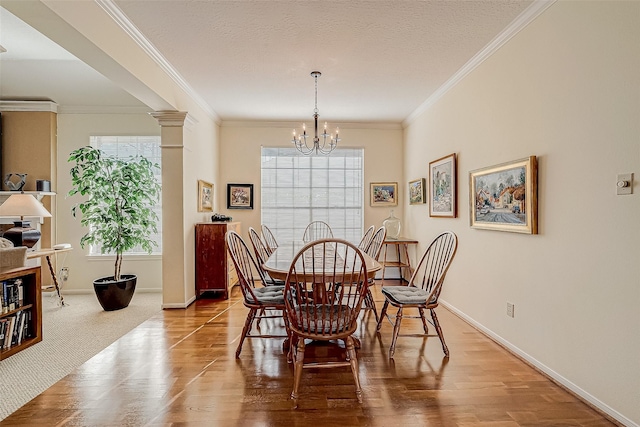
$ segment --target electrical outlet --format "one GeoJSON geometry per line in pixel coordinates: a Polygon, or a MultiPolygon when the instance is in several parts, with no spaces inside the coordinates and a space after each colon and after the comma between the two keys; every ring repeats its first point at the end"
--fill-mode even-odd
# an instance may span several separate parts
{"type": "Polygon", "coordinates": [[[507,316],[513,318],[514,318],[514,304],[509,302],[507,302],[507,316]]]}
{"type": "Polygon", "coordinates": [[[68,267],[63,267],[62,269],[61,267],[60,276],[63,281],[69,280],[68,279],[69,275],[69,271],[68,267]]]}

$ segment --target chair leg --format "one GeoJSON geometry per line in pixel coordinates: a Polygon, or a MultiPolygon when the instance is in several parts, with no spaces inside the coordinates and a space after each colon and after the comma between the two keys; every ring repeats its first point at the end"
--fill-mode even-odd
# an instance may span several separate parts
{"type": "Polygon", "coordinates": [[[427,334],[428,334],[428,326],[425,317],[423,308],[419,308],[419,313],[422,321],[424,333],[427,334]]]}
{"type": "Polygon", "coordinates": [[[291,394],[291,398],[294,402],[294,408],[298,408],[298,398],[299,394],[298,392],[302,374],[304,358],[305,348],[305,343],[303,338],[299,337],[297,340],[297,351],[294,355],[294,381],[293,390],[291,394]]]}
{"type": "Polygon", "coordinates": [[[432,319],[438,335],[441,342],[444,353],[446,357],[449,357],[449,351],[444,339],[443,333],[438,320],[434,309],[430,309],[432,319]]]}
{"type": "Polygon", "coordinates": [[[250,309],[246,319],[237,349],[235,357],[239,358],[242,348],[243,343],[245,339],[249,334],[251,330],[253,322],[255,318],[256,314],[256,309],[250,309]]]}
{"type": "Polygon", "coordinates": [[[346,340],[347,353],[353,374],[356,387],[356,395],[359,403],[363,403],[363,395],[359,379],[359,369],[355,347],[353,338],[350,335],[346,340]]]}
{"type": "Polygon", "coordinates": [[[396,315],[396,321],[394,327],[392,341],[389,351],[389,358],[392,358],[395,352],[395,347],[397,339],[399,334],[400,326],[403,314],[403,308],[404,307],[400,306],[396,315]]]}
{"type": "Polygon", "coordinates": [[[389,304],[388,299],[387,301],[386,299],[384,304],[378,320],[376,330],[379,331],[380,331],[382,322],[386,315],[389,304]]]}
{"type": "Polygon", "coordinates": [[[376,320],[376,324],[377,324],[379,319],[377,310],[373,296],[370,290],[371,289],[368,289],[367,294],[365,298],[365,304],[368,308],[372,310],[374,314],[376,320]]]}
{"type": "Polygon", "coordinates": [[[262,318],[265,314],[265,309],[261,307],[260,312],[257,318],[256,327],[259,328],[260,328],[260,323],[262,318]]]}

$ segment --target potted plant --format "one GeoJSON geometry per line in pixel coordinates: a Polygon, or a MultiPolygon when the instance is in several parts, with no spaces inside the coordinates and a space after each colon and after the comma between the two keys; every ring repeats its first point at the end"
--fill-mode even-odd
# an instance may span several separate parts
{"type": "Polygon", "coordinates": [[[97,148],[86,146],[71,152],[68,161],[75,163],[70,171],[72,182],[72,188],[69,192],[69,197],[78,194],[89,197],[72,208],[72,214],[76,218],[78,208],[82,214],[80,224],[88,228],[88,232],[80,239],[80,245],[99,245],[102,254],[115,254],[114,274],[110,276],[96,279],[93,283],[97,297],[104,310],[108,311],[126,308],[134,294],[137,276],[132,274],[121,274],[121,266],[124,252],[138,247],[150,253],[156,244],[151,238],[151,234],[157,232],[157,215],[152,208],[157,204],[160,192],[160,186],[154,177],[154,170],[159,167],[142,156],[136,156],[125,160],[109,156],[97,148]]]}

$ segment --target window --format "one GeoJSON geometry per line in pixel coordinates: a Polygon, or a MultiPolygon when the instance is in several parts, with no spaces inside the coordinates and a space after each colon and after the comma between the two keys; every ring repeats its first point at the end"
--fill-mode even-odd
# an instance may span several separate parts
{"type": "MultiPolygon", "coordinates": [[[[124,159],[138,155],[145,157],[153,163],[157,164],[161,167],[160,136],[90,136],[90,144],[106,153],[107,155],[124,159]]],[[[151,237],[158,244],[154,249],[153,254],[157,255],[162,253],[162,213],[161,196],[157,205],[153,208],[158,216],[157,233],[151,237]]],[[[91,244],[89,251],[89,255],[101,255],[100,248],[91,244]]],[[[141,248],[136,248],[125,253],[132,255],[148,254],[141,248]]],[[[161,183],[161,169],[156,172],[157,183],[161,183]]]]}
{"type": "Polygon", "coordinates": [[[315,220],[325,221],[331,226],[334,236],[358,243],[363,231],[363,163],[364,149],[336,149],[328,156],[304,156],[294,148],[262,148],[261,159],[261,222],[269,227],[279,240],[286,241],[300,240],[308,223],[315,220]]]}

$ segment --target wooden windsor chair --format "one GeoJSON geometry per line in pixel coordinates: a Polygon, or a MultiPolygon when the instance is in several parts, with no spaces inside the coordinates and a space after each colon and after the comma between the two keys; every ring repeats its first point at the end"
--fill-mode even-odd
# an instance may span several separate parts
{"type": "Polygon", "coordinates": [[[428,328],[424,310],[430,310],[432,321],[430,322],[435,328],[442,345],[445,356],[449,357],[449,351],[444,339],[443,333],[435,312],[446,274],[457,251],[457,237],[451,230],[440,234],[432,241],[422,256],[411,277],[407,286],[397,286],[383,287],[382,292],[385,297],[385,301],[377,325],[377,331],[380,331],[383,320],[386,316],[394,326],[391,345],[389,351],[389,358],[393,357],[403,315],[404,308],[417,308],[422,322],[424,334],[428,336],[428,328]],[[386,315],[389,304],[398,308],[395,318],[395,323],[391,322],[390,315],[386,315]]]}
{"type": "Polygon", "coordinates": [[[233,231],[228,231],[225,236],[227,247],[237,271],[240,287],[243,294],[243,303],[249,310],[236,351],[236,358],[239,358],[245,338],[287,338],[289,335],[280,335],[266,334],[252,335],[251,332],[254,321],[264,318],[282,318],[281,314],[275,315],[263,315],[268,310],[274,310],[281,312],[284,308],[283,288],[276,286],[267,286],[261,276],[255,277],[253,271],[258,271],[258,266],[240,235],[233,231]],[[256,287],[256,283],[263,285],[256,287]]]}
{"type": "Polygon", "coordinates": [[[358,372],[358,363],[353,334],[357,327],[357,319],[368,288],[367,269],[363,255],[353,243],[340,239],[322,239],[308,243],[296,255],[292,261],[287,277],[284,291],[286,324],[291,338],[291,349],[294,366],[294,384],[291,396],[297,408],[301,378],[303,369],[317,367],[350,367],[355,381],[357,400],[362,403],[362,393],[358,372]],[[305,339],[320,341],[344,340],[346,349],[346,360],[305,363],[305,339]]]}

